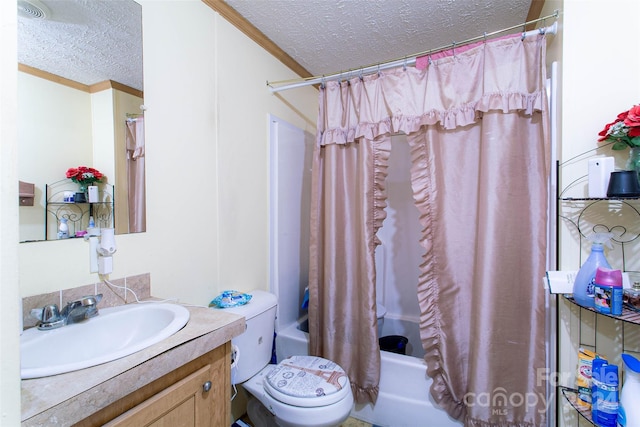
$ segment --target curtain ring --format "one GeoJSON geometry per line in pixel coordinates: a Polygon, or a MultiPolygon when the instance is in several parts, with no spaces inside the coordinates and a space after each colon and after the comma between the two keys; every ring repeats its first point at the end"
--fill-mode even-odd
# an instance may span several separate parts
{"type": "Polygon", "coordinates": [[[523,23],[523,30],[521,38],[521,41],[524,41],[526,37],[526,23],[523,23]]]}
{"type": "Polygon", "coordinates": [[[452,46],[452,54],[455,59],[456,55],[455,57],[455,51],[456,43],[457,42],[453,41],[452,46]]]}
{"type": "Polygon", "coordinates": [[[431,54],[431,50],[429,50],[428,54],[427,58],[428,56],[428,64],[431,65],[432,65],[433,61],[432,60],[431,54]]]}
{"type": "Polygon", "coordinates": [[[360,81],[363,81],[364,80],[363,75],[363,71],[362,67],[359,71],[359,75],[358,78],[359,76],[360,81]]]}
{"type": "Polygon", "coordinates": [[[381,76],[380,67],[380,63],[378,63],[377,66],[377,76],[379,77],[381,76]]]}
{"type": "Polygon", "coordinates": [[[543,25],[539,30],[539,34],[544,36],[546,33],[547,28],[546,25],[546,18],[543,18],[543,25]]]}
{"type": "Polygon", "coordinates": [[[403,71],[406,71],[407,67],[407,58],[405,55],[403,65],[403,71]]]}
{"type": "Polygon", "coordinates": [[[484,43],[488,42],[487,41],[487,35],[486,31],[484,32],[483,33],[484,43]]]}
{"type": "Polygon", "coordinates": [[[324,90],[326,88],[325,81],[325,76],[323,75],[321,79],[320,88],[324,90]]]}

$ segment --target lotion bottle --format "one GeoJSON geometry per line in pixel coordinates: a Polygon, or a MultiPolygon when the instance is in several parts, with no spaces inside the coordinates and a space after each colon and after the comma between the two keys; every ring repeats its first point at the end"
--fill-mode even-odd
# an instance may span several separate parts
{"type": "Polygon", "coordinates": [[[620,394],[620,401],[618,409],[617,424],[618,427],[640,427],[640,361],[634,357],[628,354],[622,354],[622,358],[625,366],[625,379],[620,394]]]}
{"type": "Polygon", "coordinates": [[[69,229],[66,218],[61,218],[60,222],[57,235],[58,239],[64,239],[69,238],[69,229]]]}
{"type": "Polygon", "coordinates": [[[612,269],[605,257],[603,244],[607,244],[608,248],[613,248],[610,241],[612,233],[595,233],[587,238],[592,242],[591,252],[589,256],[578,272],[573,287],[573,298],[579,305],[589,308],[595,308],[594,296],[595,286],[595,275],[598,267],[603,267],[612,269]]]}

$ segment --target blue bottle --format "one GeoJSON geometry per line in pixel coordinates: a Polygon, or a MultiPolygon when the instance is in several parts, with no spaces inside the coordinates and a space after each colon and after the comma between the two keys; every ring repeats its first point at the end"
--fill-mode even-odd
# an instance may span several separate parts
{"type": "Polygon", "coordinates": [[[612,269],[605,257],[603,244],[607,244],[611,248],[610,240],[612,236],[612,233],[595,233],[588,238],[592,243],[591,253],[578,272],[573,287],[573,298],[578,304],[584,307],[591,308],[595,307],[594,297],[595,285],[595,278],[597,267],[603,267],[612,269]]]}
{"type": "Polygon", "coordinates": [[[591,409],[591,414],[592,420],[596,420],[598,416],[598,397],[601,397],[599,391],[599,387],[602,387],[604,378],[604,367],[608,364],[607,360],[596,356],[592,363],[592,374],[591,397],[592,404],[591,409]]]}
{"type": "Polygon", "coordinates": [[[619,385],[618,365],[607,364],[602,367],[601,372],[602,378],[598,385],[595,398],[597,399],[597,412],[595,418],[592,415],[592,419],[599,427],[616,427],[617,423],[619,402],[619,393],[618,389],[619,385]]]}

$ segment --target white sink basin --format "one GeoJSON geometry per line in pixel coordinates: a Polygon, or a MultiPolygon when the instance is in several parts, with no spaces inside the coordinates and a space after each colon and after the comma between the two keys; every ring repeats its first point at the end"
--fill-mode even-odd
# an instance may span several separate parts
{"type": "Polygon", "coordinates": [[[43,331],[33,328],[24,331],[21,337],[21,377],[25,379],[42,377],[64,373],[86,368],[118,359],[136,352],[157,343],[179,331],[189,321],[189,312],[184,306],[164,303],[147,303],[143,304],[132,304],[116,307],[101,309],[99,315],[82,322],[47,331],[43,331]]]}

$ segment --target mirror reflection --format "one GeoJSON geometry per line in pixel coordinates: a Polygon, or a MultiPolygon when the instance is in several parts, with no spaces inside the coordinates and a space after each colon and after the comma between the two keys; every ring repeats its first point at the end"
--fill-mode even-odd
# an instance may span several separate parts
{"type": "Polygon", "coordinates": [[[18,174],[20,181],[20,242],[57,240],[62,219],[67,220],[69,238],[82,235],[92,220],[96,227],[115,227],[117,234],[146,231],[145,199],[144,114],[143,99],[141,6],[133,0],[18,0],[18,174]],[[104,176],[93,184],[98,188],[90,193],[82,184],[82,180],[67,178],[67,170],[80,167],[92,168],[104,176]]]}

